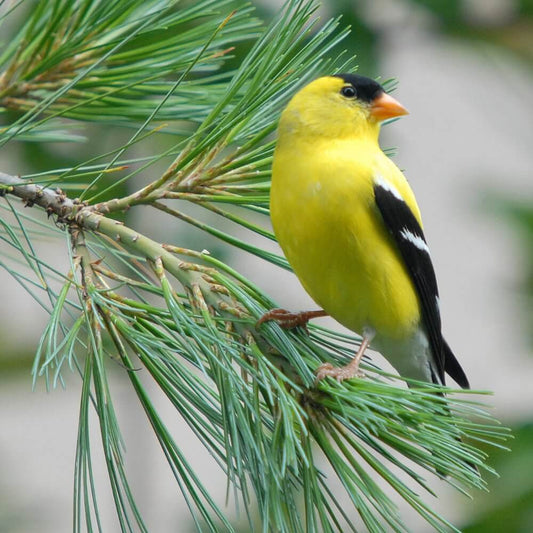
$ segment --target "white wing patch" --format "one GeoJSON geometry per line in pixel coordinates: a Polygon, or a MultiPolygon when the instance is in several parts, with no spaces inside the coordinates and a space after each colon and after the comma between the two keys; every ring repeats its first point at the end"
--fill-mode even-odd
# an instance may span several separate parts
{"type": "Polygon", "coordinates": [[[413,233],[406,228],[403,228],[400,233],[401,237],[405,240],[408,241],[420,250],[430,254],[430,251],[428,246],[424,239],[420,236],[413,233]]]}
{"type": "Polygon", "coordinates": [[[389,192],[397,199],[403,202],[404,200],[398,190],[388,181],[381,175],[377,174],[375,178],[375,183],[380,187],[388,192],[389,192]]]}

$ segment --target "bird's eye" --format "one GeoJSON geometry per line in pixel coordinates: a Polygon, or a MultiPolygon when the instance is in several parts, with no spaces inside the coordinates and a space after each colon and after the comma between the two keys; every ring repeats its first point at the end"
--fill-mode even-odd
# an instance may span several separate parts
{"type": "Polygon", "coordinates": [[[355,98],[357,95],[356,89],[351,85],[346,85],[348,86],[344,86],[341,90],[341,94],[346,97],[349,98],[355,98]]]}

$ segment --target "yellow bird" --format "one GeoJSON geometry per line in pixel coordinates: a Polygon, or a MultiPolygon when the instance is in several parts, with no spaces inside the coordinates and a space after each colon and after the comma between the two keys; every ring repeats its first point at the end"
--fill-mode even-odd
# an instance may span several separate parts
{"type": "Polygon", "coordinates": [[[340,74],[316,79],[296,94],[281,115],[272,171],[271,216],[275,234],[291,266],[306,290],[322,310],[295,314],[280,310],[269,311],[259,322],[276,318],[285,327],[305,324],[310,317],[329,315],[363,338],[360,348],[352,361],[343,368],[325,364],[317,369],[317,380],[330,376],[340,381],[359,375],[359,363],[369,344],[383,354],[403,377],[444,384],[446,371],[462,388],[470,387],[466,375],[442,336],[437,284],[428,246],[423,233],[421,217],[413,192],[402,173],[380,148],[378,140],[381,121],[408,113],[406,109],[376,82],[360,75],[340,74]]]}

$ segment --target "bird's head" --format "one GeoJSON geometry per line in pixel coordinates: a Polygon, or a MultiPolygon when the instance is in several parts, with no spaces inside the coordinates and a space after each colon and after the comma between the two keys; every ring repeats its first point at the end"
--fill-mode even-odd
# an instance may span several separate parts
{"type": "Polygon", "coordinates": [[[377,138],[380,124],[383,120],[407,114],[407,110],[395,99],[386,93],[380,84],[370,78],[353,74],[340,74],[319,78],[307,85],[294,96],[283,113],[280,122],[280,134],[289,133],[335,138],[350,136],[365,135],[377,138]]]}

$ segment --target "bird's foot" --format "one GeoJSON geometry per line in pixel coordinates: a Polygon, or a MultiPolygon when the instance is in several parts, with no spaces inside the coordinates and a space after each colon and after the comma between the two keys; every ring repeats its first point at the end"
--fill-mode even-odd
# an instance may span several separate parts
{"type": "Polygon", "coordinates": [[[275,308],[264,314],[257,322],[256,327],[258,327],[265,322],[272,320],[276,321],[283,329],[291,329],[300,326],[307,330],[307,324],[311,318],[327,316],[326,312],[322,310],[312,311],[307,311],[294,313],[280,308],[275,308]]]}
{"type": "Polygon", "coordinates": [[[316,371],[316,383],[327,377],[333,377],[339,382],[356,377],[363,378],[367,376],[358,368],[358,365],[353,365],[353,362],[341,367],[337,367],[329,363],[323,363],[316,371]]]}

